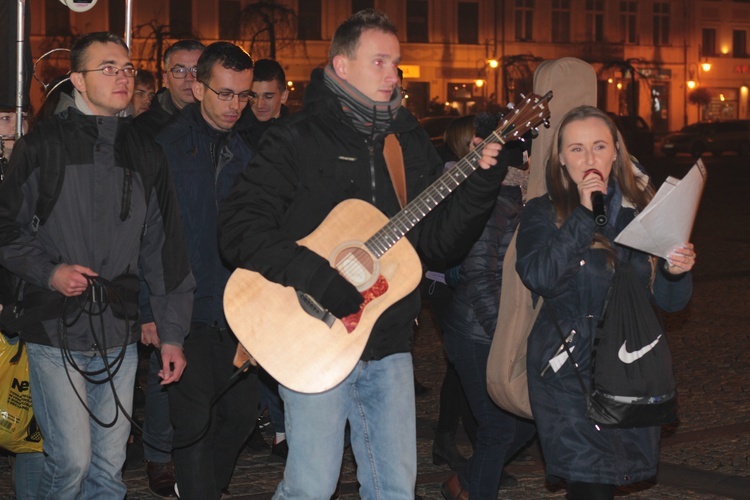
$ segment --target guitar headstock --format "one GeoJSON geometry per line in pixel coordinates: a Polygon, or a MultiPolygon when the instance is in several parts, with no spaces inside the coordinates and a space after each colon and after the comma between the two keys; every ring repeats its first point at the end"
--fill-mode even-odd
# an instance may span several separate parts
{"type": "Polygon", "coordinates": [[[540,124],[544,124],[545,127],[549,127],[550,110],[548,104],[554,95],[551,90],[543,96],[532,94],[527,97],[523,96],[523,100],[515,106],[512,112],[506,114],[496,130],[492,133],[497,139],[504,143],[520,139],[528,130],[535,130],[540,124]]]}

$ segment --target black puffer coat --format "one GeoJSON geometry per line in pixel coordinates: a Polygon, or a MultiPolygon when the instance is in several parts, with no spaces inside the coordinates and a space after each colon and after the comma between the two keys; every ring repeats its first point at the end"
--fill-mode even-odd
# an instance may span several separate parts
{"type": "Polygon", "coordinates": [[[445,333],[467,338],[474,342],[491,344],[497,322],[503,271],[503,259],[520,220],[520,214],[523,206],[521,188],[516,186],[502,186],[494,208],[480,237],[460,266],[460,278],[454,290],[452,299],[445,313],[445,333]]]}
{"type": "MultiPolygon", "coordinates": [[[[335,205],[349,198],[366,200],[391,217],[399,211],[399,205],[383,156],[384,135],[371,139],[356,131],[352,123],[344,114],[337,98],[323,83],[323,70],[315,70],[306,91],[304,110],[268,129],[260,145],[260,149],[246,172],[240,176],[220,215],[221,244],[224,255],[233,265],[258,271],[268,279],[317,296],[313,275],[323,266],[330,266],[324,258],[296,244],[297,240],[311,233],[324,219],[335,205]]],[[[480,233],[508,167],[496,167],[486,171],[479,170],[408,234],[409,240],[424,257],[437,261],[457,260],[465,252],[480,233]]],[[[428,137],[411,114],[402,108],[388,130],[397,134],[403,152],[408,198],[412,199],[425,189],[442,171],[442,163],[428,137]]],[[[362,356],[363,360],[380,359],[393,353],[410,351],[412,344],[412,326],[420,307],[419,294],[416,290],[384,312],[375,325],[362,356]]]]}
{"type": "MultiPolygon", "coordinates": [[[[553,207],[548,195],[529,201],[522,214],[517,241],[518,258],[516,268],[525,285],[535,294],[544,297],[545,302],[528,340],[527,363],[530,401],[543,449],[548,475],[569,480],[620,485],[651,478],[655,475],[659,456],[660,427],[629,429],[596,428],[587,418],[585,397],[569,360],[556,372],[550,369],[541,374],[562,343],[549,312],[552,307],[565,335],[573,330],[577,332],[570,345],[586,385],[590,384],[591,352],[596,325],[614,271],[607,265],[605,250],[591,248],[592,237],[598,228],[590,211],[581,206],[577,207],[560,227],[556,227],[553,207]]],[[[692,279],[689,273],[677,277],[667,276],[663,269],[664,260],[660,260],[651,298],[665,311],[676,311],[686,306],[692,291],[692,279]]],[[[635,209],[622,206],[622,194],[611,180],[608,210],[611,224],[599,230],[611,240],[635,217],[635,209]]],[[[620,260],[629,258],[633,269],[642,281],[644,293],[648,293],[651,268],[647,254],[626,249],[613,244],[620,260]]]]}

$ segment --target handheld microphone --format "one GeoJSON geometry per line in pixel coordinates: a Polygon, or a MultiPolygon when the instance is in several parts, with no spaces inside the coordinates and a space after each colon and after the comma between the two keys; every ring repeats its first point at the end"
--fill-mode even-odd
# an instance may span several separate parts
{"type": "MultiPolygon", "coordinates": [[[[602,226],[606,225],[608,221],[608,218],[605,212],[604,205],[604,197],[602,192],[597,191],[591,193],[592,210],[594,214],[594,218],[597,225],[602,226]]],[[[584,180],[587,175],[592,174],[598,175],[602,180],[602,175],[597,169],[589,169],[584,174],[584,180]]]]}
{"type": "Polygon", "coordinates": [[[600,226],[604,226],[608,223],[608,218],[605,212],[604,205],[604,197],[602,192],[598,191],[591,193],[591,197],[592,207],[596,224],[600,226]]]}

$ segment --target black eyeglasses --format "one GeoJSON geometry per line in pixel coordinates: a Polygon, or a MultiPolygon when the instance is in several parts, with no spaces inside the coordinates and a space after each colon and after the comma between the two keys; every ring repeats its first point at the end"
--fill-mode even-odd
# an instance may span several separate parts
{"type": "Polygon", "coordinates": [[[177,65],[179,66],[175,66],[169,70],[172,76],[177,79],[186,79],[188,72],[194,77],[192,78],[197,78],[197,67],[186,68],[186,67],[177,65]]]}
{"type": "Polygon", "coordinates": [[[217,91],[212,88],[207,84],[205,82],[201,82],[203,85],[216,94],[219,100],[225,101],[229,101],[233,100],[234,96],[237,96],[240,102],[247,102],[251,98],[252,92],[250,91],[243,91],[238,93],[231,91],[226,90],[222,91],[217,91]]]}
{"type": "Polygon", "coordinates": [[[87,69],[75,71],[80,73],[93,72],[102,72],[104,75],[113,77],[118,75],[121,71],[125,77],[132,78],[136,77],[137,71],[135,68],[131,67],[118,68],[112,65],[108,65],[101,68],[93,69],[87,69]]]}

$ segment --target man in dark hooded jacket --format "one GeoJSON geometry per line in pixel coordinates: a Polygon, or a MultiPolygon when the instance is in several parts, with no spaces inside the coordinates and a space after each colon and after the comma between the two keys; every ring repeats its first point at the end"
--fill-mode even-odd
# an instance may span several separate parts
{"type": "Polygon", "coordinates": [[[220,257],[218,237],[218,208],[228,195],[236,177],[243,172],[253,155],[252,149],[234,130],[243,108],[249,103],[253,73],[253,61],[243,49],[231,42],[217,42],[208,46],[198,60],[193,92],[198,102],[186,105],[156,138],[166,154],[174,181],[192,269],[197,282],[190,333],[185,342],[185,354],[188,364],[182,379],[168,389],[171,421],[174,425],[174,466],[180,497],[189,500],[217,499],[229,485],[238,454],[253,428],[257,415],[258,389],[256,373],[241,373],[227,391],[220,392],[233,374],[232,362],[238,341],[227,325],[223,308],[224,287],[232,269],[220,257]]]}

